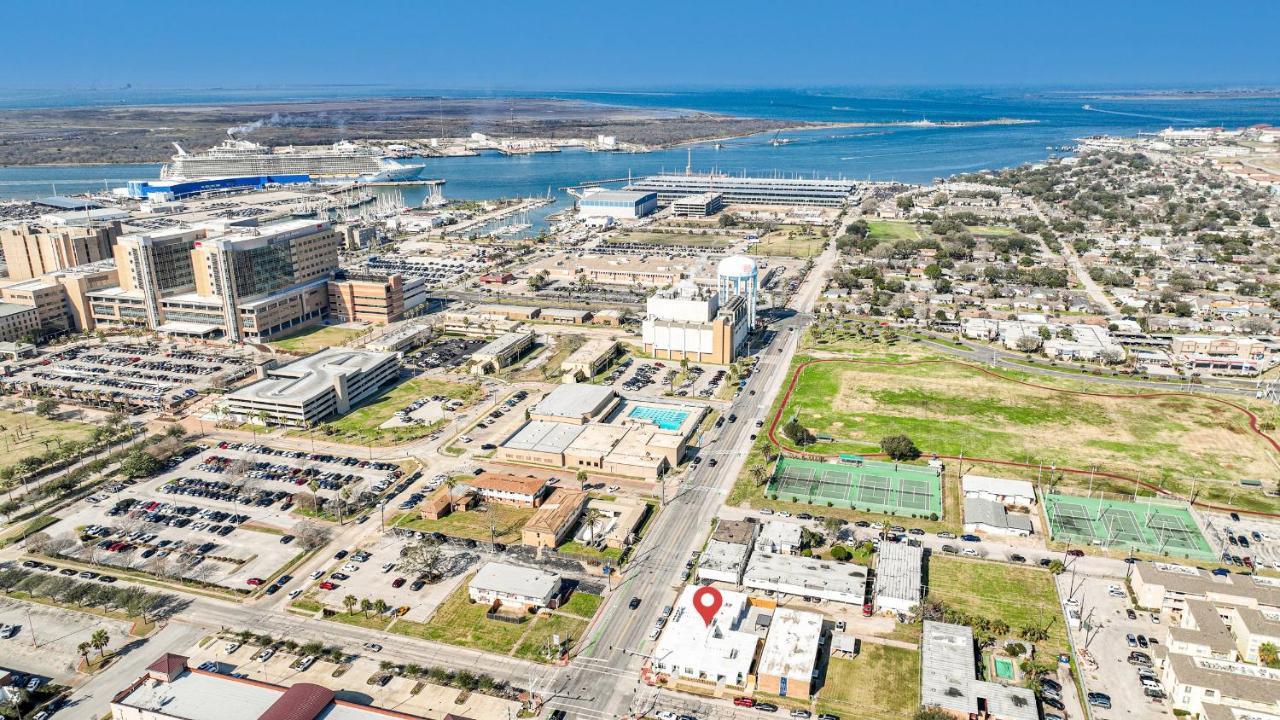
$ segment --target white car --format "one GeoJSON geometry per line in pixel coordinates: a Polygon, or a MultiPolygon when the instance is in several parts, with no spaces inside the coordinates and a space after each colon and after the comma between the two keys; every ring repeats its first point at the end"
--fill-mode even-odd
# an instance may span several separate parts
{"type": "Polygon", "coordinates": [[[765,515],[770,515],[775,514],[773,510],[769,508],[762,508],[758,510],[758,514],[765,515]]]}
{"type": "Polygon", "coordinates": [[[310,579],[314,580],[318,579],[324,575],[324,570],[318,570],[310,574],[310,579]]]}
{"type": "Polygon", "coordinates": [[[254,657],[255,661],[264,662],[270,659],[275,653],[275,649],[269,647],[264,649],[254,657]]]}
{"type": "Polygon", "coordinates": [[[673,711],[661,710],[654,713],[654,717],[660,720],[677,720],[678,716],[673,711]]]}
{"type": "Polygon", "coordinates": [[[967,556],[972,556],[976,557],[978,554],[974,548],[967,547],[962,550],[963,554],[967,556]]]}
{"type": "Polygon", "coordinates": [[[14,637],[18,630],[17,626],[6,624],[0,624],[0,639],[8,639],[14,637]]]}
{"type": "Polygon", "coordinates": [[[238,642],[232,642],[225,646],[224,651],[227,655],[234,653],[242,645],[238,642]]]}
{"type": "Polygon", "coordinates": [[[295,599],[302,593],[302,589],[298,588],[293,590],[288,593],[288,597],[291,599],[295,599]]]}

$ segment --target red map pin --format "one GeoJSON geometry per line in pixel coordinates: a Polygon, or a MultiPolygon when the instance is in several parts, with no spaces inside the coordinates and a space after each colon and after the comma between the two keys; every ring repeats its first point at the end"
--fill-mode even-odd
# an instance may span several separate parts
{"type": "Polygon", "coordinates": [[[713,618],[721,607],[723,600],[720,591],[713,587],[704,586],[696,590],[692,599],[696,610],[704,620],[705,624],[709,626],[713,618]]]}

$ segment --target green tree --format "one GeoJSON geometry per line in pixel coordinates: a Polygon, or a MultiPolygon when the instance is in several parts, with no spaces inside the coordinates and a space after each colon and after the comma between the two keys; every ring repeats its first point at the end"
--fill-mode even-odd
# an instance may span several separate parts
{"type": "Polygon", "coordinates": [[[1050,562],[1047,568],[1052,574],[1057,575],[1065,571],[1065,566],[1061,560],[1054,559],[1050,562]]]}
{"type": "Polygon", "coordinates": [[[39,401],[35,407],[35,414],[41,417],[50,417],[58,410],[58,403],[54,400],[46,398],[39,401]]]}
{"type": "Polygon", "coordinates": [[[141,448],[135,448],[125,457],[120,466],[121,472],[128,478],[140,478],[152,476],[162,468],[161,463],[154,457],[141,448]]]}
{"type": "Polygon", "coordinates": [[[1267,228],[1272,226],[1269,217],[1264,212],[1260,212],[1253,218],[1252,222],[1254,226],[1267,228]]]}
{"type": "Polygon", "coordinates": [[[1264,665],[1270,668],[1280,668],[1280,649],[1273,643],[1267,642],[1260,645],[1258,651],[1259,662],[1264,665]]]}
{"type": "Polygon", "coordinates": [[[378,597],[373,604],[373,609],[376,614],[380,615],[384,614],[388,611],[389,607],[388,603],[384,600],[378,597]]]}
{"type": "Polygon", "coordinates": [[[373,608],[373,604],[368,598],[364,598],[360,600],[360,608],[365,618],[367,618],[369,613],[373,608]]]}
{"type": "Polygon", "coordinates": [[[798,418],[793,416],[791,420],[786,423],[783,428],[783,434],[797,446],[802,447],[812,443],[814,439],[809,430],[799,423],[798,418]]]}
{"type": "Polygon", "coordinates": [[[920,457],[921,452],[910,438],[902,433],[883,438],[880,442],[881,450],[893,460],[898,461],[909,461],[920,457]]]}
{"type": "Polygon", "coordinates": [[[92,633],[89,643],[92,647],[100,652],[100,657],[105,657],[105,649],[109,644],[110,637],[106,629],[99,628],[92,633]]]}
{"type": "Polygon", "coordinates": [[[347,614],[352,614],[359,602],[359,601],[353,594],[347,594],[342,601],[347,614]]]}
{"type": "Polygon", "coordinates": [[[922,706],[914,712],[913,720],[954,720],[954,716],[945,710],[937,706],[922,706]]]}

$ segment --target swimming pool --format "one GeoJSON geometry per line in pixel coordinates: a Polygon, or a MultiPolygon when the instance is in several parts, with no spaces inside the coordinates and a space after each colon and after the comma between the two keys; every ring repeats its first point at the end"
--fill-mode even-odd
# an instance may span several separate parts
{"type": "Polygon", "coordinates": [[[689,414],[687,411],[644,406],[636,406],[628,413],[628,417],[650,421],[663,430],[676,430],[680,428],[689,414]]]}
{"type": "Polygon", "coordinates": [[[1012,680],[1014,677],[1014,666],[1011,660],[1003,658],[994,658],[995,673],[1000,679],[1012,680]]]}

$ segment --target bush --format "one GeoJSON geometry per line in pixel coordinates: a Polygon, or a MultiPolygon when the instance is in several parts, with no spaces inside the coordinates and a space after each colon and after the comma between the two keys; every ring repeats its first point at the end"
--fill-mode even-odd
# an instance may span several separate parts
{"type": "Polygon", "coordinates": [[[910,438],[902,433],[883,438],[880,442],[880,446],[883,452],[895,461],[906,461],[920,458],[921,452],[910,438]]]}
{"type": "Polygon", "coordinates": [[[846,548],[842,546],[836,546],[831,549],[831,557],[838,561],[847,561],[852,557],[852,553],[846,548]]]}

